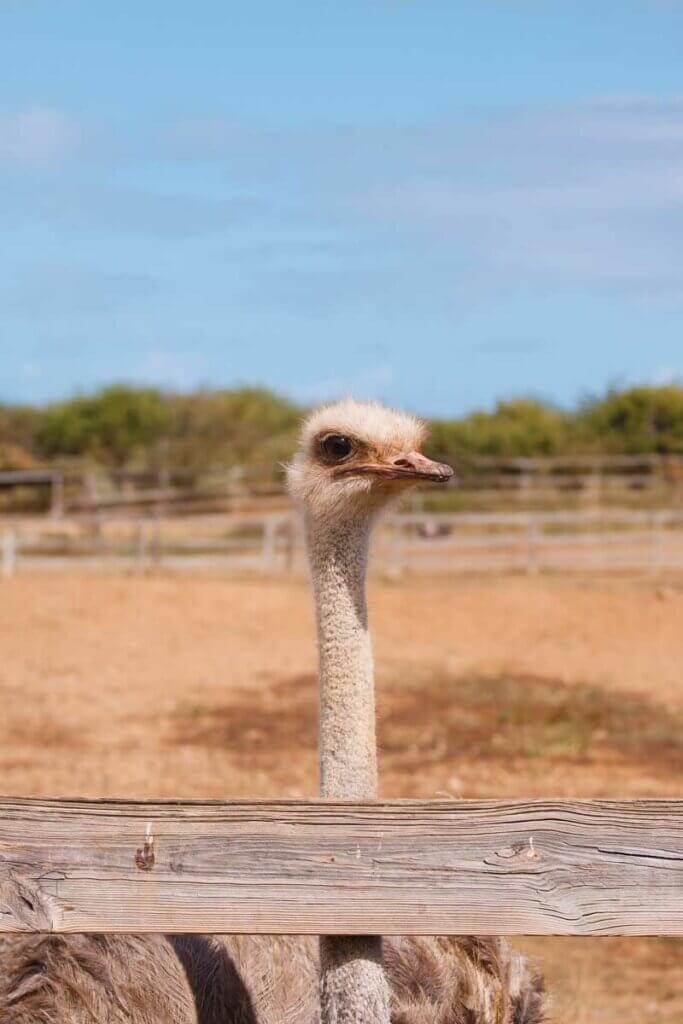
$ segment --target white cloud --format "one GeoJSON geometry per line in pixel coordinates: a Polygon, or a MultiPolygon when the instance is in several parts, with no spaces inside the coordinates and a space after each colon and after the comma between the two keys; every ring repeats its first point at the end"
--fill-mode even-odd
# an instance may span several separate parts
{"type": "Polygon", "coordinates": [[[2,199],[6,219],[42,221],[51,225],[182,238],[213,234],[244,242],[244,227],[258,220],[267,240],[284,240],[283,254],[270,267],[241,248],[245,263],[256,267],[252,291],[278,305],[327,314],[350,303],[397,308],[415,276],[425,297],[493,289],[517,279],[626,290],[634,295],[683,294],[683,96],[662,98],[612,97],[556,108],[471,111],[432,121],[267,129],[214,118],[187,120],[148,132],[145,152],[136,147],[143,130],[133,127],[115,158],[129,166],[121,182],[75,177],[70,156],[97,152],[104,166],[114,151],[91,141],[112,136],[57,112],[38,108],[0,118],[0,165],[65,167],[46,189],[18,174],[6,182],[2,199]],[[331,266],[312,256],[297,256],[295,238],[331,231],[349,242],[348,252],[331,266]],[[149,161],[161,178],[179,184],[176,193],[149,186],[149,161]],[[221,182],[211,196],[199,185],[195,161],[201,162],[199,178],[221,182]],[[139,166],[145,168],[143,187],[133,186],[139,166]],[[205,161],[216,165],[207,176],[205,161]]]}
{"type": "MultiPolygon", "coordinates": [[[[339,227],[366,239],[370,232],[426,272],[428,267],[453,267],[453,280],[522,275],[599,287],[683,291],[683,96],[656,99],[638,96],[609,97],[565,107],[466,112],[437,121],[274,130],[259,129],[216,119],[184,123],[168,133],[165,154],[180,161],[210,159],[225,163],[233,180],[244,181],[266,172],[281,183],[298,215],[339,227]]],[[[388,287],[379,268],[374,270],[377,287],[388,287]]],[[[289,291],[296,292],[297,272],[292,268],[289,291]]],[[[366,273],[361,286],[373,287],[366,273]]]]}

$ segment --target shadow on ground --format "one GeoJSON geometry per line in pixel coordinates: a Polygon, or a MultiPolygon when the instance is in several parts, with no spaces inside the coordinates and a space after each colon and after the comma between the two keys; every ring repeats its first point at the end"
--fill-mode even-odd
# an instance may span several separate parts
{"type": "MultiPolygon", "coordinates": [[[[420,790],[420,781],[460,764],[486,766],[489,771],[514,765],[523,774],[525,768],[536,773],[547,764],[583,774],[590,769],[605,777],[616,767],[670,777],[683,769],[683,714],[641,696],[610,692],[591,685],[562,683],[552,679],[504,674],[498,677],[451,676],[445,673],[403,670],[382,676],[379,686],[379,739],[385,790],[400,796],[430,795],[429,786],[420,790]]],[[[277,682],[267,680],[246,692],[234,693],[226,704],[181,704],[172,717],[170,742],[224,749],[233,760],[273,774],[274,782],[291,760],[315,758],[317,706],[316,684],[313,676],[298,676],[277,682]]]]}

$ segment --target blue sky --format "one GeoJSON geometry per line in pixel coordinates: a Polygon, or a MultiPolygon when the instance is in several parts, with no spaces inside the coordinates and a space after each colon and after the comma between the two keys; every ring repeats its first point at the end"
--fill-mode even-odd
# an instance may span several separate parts
{"type": "Polygon", "coordinates": [[[122,379],[174,388],[261,383],[306,402],[350,392],[387,400],[425,413],[458,414],[513,394],[531,393],[567,404],[614,383],[661,382],[683,376],[683,1],[393,0],[208,2],[0,0],[0,399],[40,401],[122,379]]]}

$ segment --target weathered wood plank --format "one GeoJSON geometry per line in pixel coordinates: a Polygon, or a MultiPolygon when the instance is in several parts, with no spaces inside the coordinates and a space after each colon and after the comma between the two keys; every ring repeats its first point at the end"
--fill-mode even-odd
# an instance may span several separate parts
{"type": "Polygon", "coordinates": [[[323,933],[683,935],[683,801],[396,802],[368,804],[277,802],[185,803],[1,799],[0,804],[0,931],[323,933]]]}

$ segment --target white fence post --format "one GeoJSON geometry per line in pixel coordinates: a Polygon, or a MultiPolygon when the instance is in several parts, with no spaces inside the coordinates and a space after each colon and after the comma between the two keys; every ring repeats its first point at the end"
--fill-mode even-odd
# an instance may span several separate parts
{"type": "Polygon", "coordinates": [[[296,531],[299,520],[289,515],[285,521],[285,532],[284,539],[285,543],[284,550],[284,567],[286,571],[293,571],[295,560],[296,531]]]}
{"type": "Polygon", "coordinates": [[[158,567],[160,567],[162,563],[163,553],[163,529],[159,518],[157,514],[154,524],[153,539],[152,547],[154,564],[158,567]]]}
{"type": "Polygon", "coordinates": [[[148,537],[147,532],[146,525],[142,520],[138,520],[136,534],[136,564],[139,571],[144,572],[147,562],[148,537]]]}
{"type": "Polygon", "coordinates": [[[263,540],[262,567],[265,572],[272,571],[276,568],[277,542],[277,537],[276,532],[277,526],[277,522],[274,517],[269,517],[264,519],[263,524],[263,540]]]}
{"type": "Polygon", "coordinates": [[[526,575],[538,575],[540,567],[540,558],[541,554],[540,537],[538,524],[530,517],[526,529],[526,575]]]}
{"type": "Polygon", "coordinates": [[[664,524],[663,519],[663,514],[655,512],[652,516],[650,526],[650,552],[649,567],[651,575],[657,575],[662,565],[663,542],[664,538],[663,528],[664,524]]]}
{"type": "Polygon", "coordinates": [[[527,527],[527,548],[526,571],[528,576],[536,576],[539,572],[539,561],[540,551],[538,526],[532,517],[529,517],[527,527]]]}
{"type": "Polygon", "coordinates": [[[16,571],[17,549],[17,540],[15,531],[11,529],[4,530],[2,545],[2,576],[6,579],[12,577],[16,571]]]}

